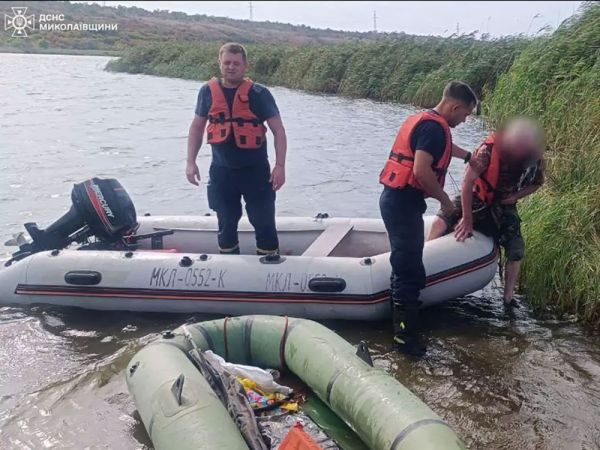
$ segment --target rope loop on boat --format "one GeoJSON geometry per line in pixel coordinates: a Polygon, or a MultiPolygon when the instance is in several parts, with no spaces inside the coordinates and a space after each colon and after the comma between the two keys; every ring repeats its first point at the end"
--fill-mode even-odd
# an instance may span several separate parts
{"type": "Polygon", "coordinates": [[[282,337],[280,341],[280,356],[281,370],[285,370],[287,366],[286,364],[285,357],[285,346],[287,338],[288,330],[288,324],[289,320],[287,314],[285,317],[285,322],[284,329],[282,337]]]}

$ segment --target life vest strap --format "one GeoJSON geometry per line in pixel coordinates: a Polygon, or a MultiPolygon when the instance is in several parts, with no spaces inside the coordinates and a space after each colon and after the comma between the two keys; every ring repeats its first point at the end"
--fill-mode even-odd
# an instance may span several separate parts
{"type": "MultiPolygon", "coordinates": [[[[399,153],[393,152],[391,152],[389,157],[392,159],[397,160],[395,161],[400,162],[404,160],[409,161],[413,161],[414,163],[415,158],[404,155],[399,153]]],[[[432,169],[436,174],[440,175],[444,175],[447,173],[447,169],[432,167],[432,169]]]]}
{"type": "Polygon", "coordinates": [[[218,124],[231,123],[235,123],[239,125],[239,126],[243,126],[245,123],[249,123],[255,126],[259,126],[263,122],[258,119],[233,118],[228,118],[230,119],[225,118],[225,114],[220,112],[218,116],[210,115],[208,117],[209,123],[218,124]]]}
{"type": "Polygon", "coordinates": [[[395,161],[400,162],[404,160],[410,161],[414,161],[414,157],[410,157],[403,154],[394,152],[390,152],[389,158],[392,159],[397,160],[395,161]]]}
{"type": "Polygon", "coordinates": [[[496,188],[483,176],[478,177],[485,183],[487,187],[490,191],[491,192],[496,192],[496,188]]]}

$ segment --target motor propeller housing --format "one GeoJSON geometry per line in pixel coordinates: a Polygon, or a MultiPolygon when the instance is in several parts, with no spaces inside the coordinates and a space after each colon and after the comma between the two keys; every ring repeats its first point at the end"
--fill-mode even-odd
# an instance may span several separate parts
{"type": "Polygon", "coordinates": [[[21,245],[18,253],[25,253],[29,254],[45,250],[64,248],[73,242],[82,242],[93,236],[99,241],[109,243],[116,242],[137,229],[137,220],[136,211],[130,197],[118,180],[114,179],[107,179],[93,178],[74,185],[71,195],[72,206],[65,214],[45,229],[40,229],[36,223],[26,223],[25,227],[31,237],[32,242],[21,245]]]}

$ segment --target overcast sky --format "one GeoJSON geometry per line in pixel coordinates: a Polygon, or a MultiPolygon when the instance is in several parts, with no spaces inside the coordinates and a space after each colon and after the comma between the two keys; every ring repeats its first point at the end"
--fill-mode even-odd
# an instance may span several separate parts
{"type": "MultiPolygon", "coordinates": [[[[308,25],[313,27],[360,31],[369,31],[373,29],[373,11],[376,11],[378,31],[401,31],[411,34],[449,35],[455,32],[458,26],[460,33],[469,33],[478,29],[480,33],[488,32],[494,36],[523,33],[534,34],[541,28],[549,24],[554,29],[563,20],[573,14],[582,2],[558,1],[473,1],[469,2],[443,1],[411,1],[403,2],[381,1],[252,1],[254,20],[265,20],[296,24],[308,25]]],[[[249,1],[105,1],[106,5],[133,5],[150,10],[161,9],[185,12],[189,14],[203,14],[244,19],[249,19],[249,1]]]]}

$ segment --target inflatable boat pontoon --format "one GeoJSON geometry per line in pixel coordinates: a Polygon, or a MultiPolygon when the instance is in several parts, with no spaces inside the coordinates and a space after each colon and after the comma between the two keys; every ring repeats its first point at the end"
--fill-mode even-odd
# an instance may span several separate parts
{"type": "MultiPolygon", "coordinates": [[[[94,200],[89,208],[94,216],[88,219],[76,214],[77,197],[69,213],[44,231],[31,224],[25,225],[34,241],[26,244],[20,236],[21,250],[0,269],[0,299],[4,302],[22,304],[42,303],[105,310],[214,313],[226,315],[261,314],[276,314],[318,319],[378,320],[388,316],[390,273],[388,238],[381,220],[358,218],[305,218],[279,217],[277,221],[280,243],[280,256],[255,256],[254,232],[246,218],[240,222],[241,255],[219,255],[217,244],[217,219],[213,216],[145,216],[124,221],[138,224],[134,233],[118,239],[108,233],[111,220],[106,209],[117,217],[117,208],[108,204],[109,195],[105,192],[100,201],[95,196],[101,188],[88,188],[83,194],[94,200]],[[92,233],[97,241],[88,242],[92,233]]],[[[424,254],[428,285],[420,297],[425,306],[473,293],[488,284],[496,274],[497,250],[493,240],[476,232],[473,237],[461,244],[449,235],[425,244],[424,254]]],[[[84,183],[104,187],[97,178],[84,183]]],[[[426,234],[432,219],[426,218],[426,234]]]]}
{"type": "Polygon", "coordinates": [[[355,347],[322,325],[308,320],[268,316],[247,316],[185,325],[146,346],[131,359],[126,372],[127,384],[148,434],[157,450],[228,449],[247,449],[248,445],[230,415],[198,368],[198,353],[210,350],[230,362],[289,371],[301,379],[313,393],[317,395],[331,411],[352,428],[367,447],[376,450],[461,450],[466,448],[450,427],[404,386],[380,369],[371,366],[357,355],[355,347]]]}

